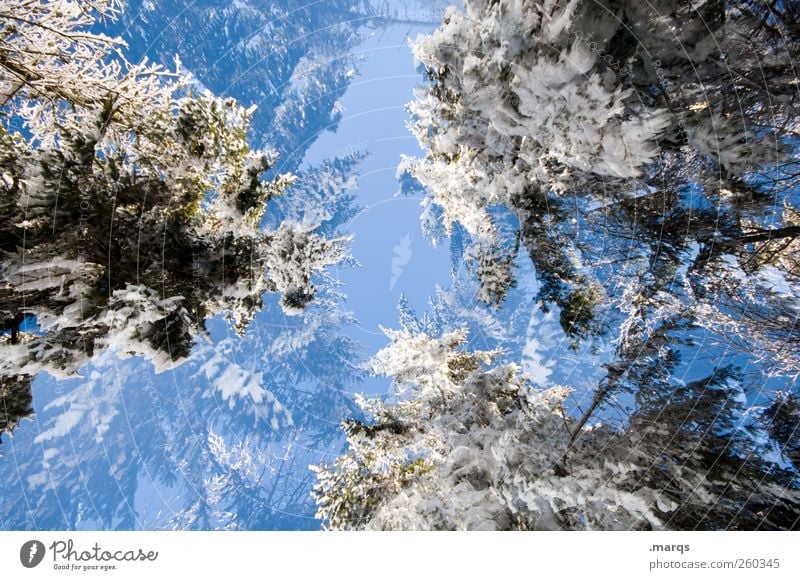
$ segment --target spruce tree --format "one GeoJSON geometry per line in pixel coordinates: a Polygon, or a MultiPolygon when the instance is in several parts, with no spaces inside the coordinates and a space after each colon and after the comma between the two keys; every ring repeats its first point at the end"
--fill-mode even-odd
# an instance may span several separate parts
{"type": "MultiPolygon", "coordinates": [[[[798,85],[793,63],[800,52],[796,2],[765,5],[744,1],[692,2],[668,0],[645,4],[624,0],[499,2],[475,0],[462,11],[451,7],[437,31],[416,41],[414,49],[430,80],[409,108],[415,119],[412,129],[426,152],[425,158],[405,160],[405,168],[427,188],[426,209],[435,204],[448,234],[458,222],[479,256],[485,248],[516,247],[497,222],[495,207],[507,208],[519,220],[518,235],[536,270],[543,309],[558,308],[562,327],[575,346],[593,338],[615,346],[616,354],[578,426],[582,428],[614,395],[644,387],[652,362],[693,346],[692,336],[701,336],[706,345],[739,351],[767,372],[790,378],[798,373],[798,286],[797,169],[798,85]]],[[[504,256],[493,250],[475,268],[491,302],[500,303],[513,279],[504,256]]]]}
{"type": "Polygon", "coordinates": [[[314,467],[318,478],[314,492],[318,505],[318,517],[332,529],[519,530],[796,529],[800,524],[800,496],[795,473],[762,459],[763,451],[744,433],[740,385],[733,369],[720,369],[702,380],[641,395],[640,409],[623,428],[597,424],[575,439],[575,420],[565,411],[568,389],[554,385],[536,390],[520,378],[517,366],[493,364],[498,352],[468,350],[465,332],[448,332],[436,339],[425,334],[386,331],[392,342],[373,359],[374,371],[393,378],[393,401],[365,398],[358,400],[367,418],[345,422],[349,449],[331,465],[314,467]]]}
{"type": "Polygon", "coordinates": [[[38,329],[20,334],[18,324],[1,343],[0,376],[33,375],[41,370],[68,377],[97,352],[113,346],[122,355],[144,355],[162,370],[185,360],[208,318],[222,314],[241,332],[260,308],[266,291],[280,292],[286,311],[295,313],[314,298],[313,274],[344,256],[343,239],[330,239],[288,220],[268,229],[262,228],[270,201],[295,180],[286,173],[267,180],[263,177],[275,161],[272,154],[250,149],[246,138],[251,114],[231,99],[218,99],[189,79],[158,66],[129,64],[121,54],[122,42],[90,31],[98,18],[115,18],[121,5],[115,0],[89,0],[74,2],[6,2],[0,10],[0,93],[3,102],[0,132],[0,253],[0,314],[4,320],[33,317],[38,329]]]}

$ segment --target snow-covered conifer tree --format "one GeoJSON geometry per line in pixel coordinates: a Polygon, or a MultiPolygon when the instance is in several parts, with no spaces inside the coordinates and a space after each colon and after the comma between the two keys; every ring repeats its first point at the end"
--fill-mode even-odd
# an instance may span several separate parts
{"type": "MultiPolygon", "coordinates": [[[[504,204],[519,216],[522,240],[539,272],[542,299],[560,306],[564,330],[579,339],[601,330],[593,323],[606,299],[592,264],[597,255],[609,259],[607,237],[635,241],[619,249],[624,261],[638,260],[644,268],[667,260],[693,264],[693,286],[699,290],[724,254],[759,254],[748,262],[752,269],[778,264],[780,256],[793,255],[798,232],[787,211],[778,211],[796,183],[797,81],[791,64],[799,49],[794,1],[767,10],[755,3],[742,1],[693,3],[671,0],[645,4],[623,0],[600,3],[585,1],[467,1],[463,12],[451,7],[438,31],[415,41],[415,54],[426,68],[431,83],[409,107],[415,119],[411,127],[428,154],[422,159],[406,159],[405,168],[425,185],[448,231],[456,220],[478,245],[495,242],[498,235],[490,209],[504,204]],[[692,241],[700,246],[700,252],[689,256],[692,241]]],[[[715,303],[711,295],[699,298],[709,307],[715,303]]]]}
{"type": "MultiPolygon", "coordinates": [[[[513,249],[496,221],[495,206],[504,206],[518,218],[520,239],[536,269],[542,308],[558,308],[562,328],[576,345],[592,337],[616,351],[572,433],[591,426],[595,413],[620,393],[634,394],[655,382],[667,389],[683,353],[701,343],[725,354],[737,351],[768,373],[793,378],[798,370],[798,198],[798,81],[794,63],[800,53],[800,26],[797,1],[766,5],[740,0],[695,3],[681,0],[635,1],[470,0],[462,10],[451,8],[437,31],[414,42],[414,51],[430,78],[409,108],[414,118],[411,128],[426,152],[425,158],[404,160],[403,168],[427,187],[423,218],[437,218],[449,234],[457,221],[468,246],[513,249]]],[[[485,297],[504,298],[500,286],[514,282],[502,254],[480,263],[485,297]]]]}
{"type": "Polygon", "coordinates": [[[288,221],[268,231],[262,228],[269,200],[280,194],[295,178],[284,173],[267,182],[262,176],[274,162],[272,153],[252,150],[246,140],[251,111],[240,107],[235,101],[216,98],[186,77],[169,73],[160,66],[131,65],[121,56],[122,42],[90,31],[96,19],[116,16],[121,4],[115,0],[13,1],[0,7],[0,93],[2,97],[0,136],[0,252],[0,313],[4,319],[34,318],[39,331],[20,334],[18,323],[3,342],[0,376],[31,375],[41,370],[68,376],[97,351],[114,345],[121,353],[145,355],[161,370],[186,358],[206,318],[223,313],[241,331],[261,306],[264,292],[281,291],[288,311],[295,312],[313,298],[312,274],[342,258],[344,239],[327,239],[288,221]]]}
{"type": "Polygon", "coordinates": [[[741,433],[741,391],[734,374],[724,369],[703,380],[667,392],[657,390],[624,429],[598,424],[574,437],[574,421],[565,410],[566,388],[555,386],[540,390],[525,384],[514,365],[491,366],[496,352],[468,351],[463,346],[467,336],[462,332],[448,332],[436,339],[424,334],[386,331],[392,342],[373,359],[374,370],[394,379],[395,403],[363,398],[359,401],[369,419],[345,423],[350,448],[331,465],[314,467],[318,478],[314,493],[319,507],[318,516],[332,529],[496,530],[613,529],[795,529],[800,500],[795,474],[763,460],[751,440],[741,433]]]}

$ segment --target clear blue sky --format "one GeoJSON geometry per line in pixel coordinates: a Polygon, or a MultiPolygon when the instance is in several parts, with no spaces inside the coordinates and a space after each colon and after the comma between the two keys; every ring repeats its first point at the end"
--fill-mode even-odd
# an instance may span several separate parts
{"type": "MultiPolygon", "coordinates": [[[[359,322],[358,327],[349,329],[349,334],[365,346],[370,355],[388,343],[378,326],[397,327],[396,303],[403,292],[418,311],[424,311],[427,298],[438,284],[444,286],[449,284],[449,253],[446,245],[435,249],[422,237],[419,224],[420,198],[397,196],[399,185],[395,176],[401,154],[422,154],[415,139],[406,127],[408,116],[403,106],[412,99],[413,88],[424,81],[417,69],[407,40],[428,29],[406,25],[396,25],[373,33],[356,52],[364,59],[354,80],[342,99],[345,111],[336,132],[323,132],[303,160],[306,165],[314,165],[329,157],[359,151],[368,153],[359,175],[358,204],[366,208],[349,223],[349,233],[354,236],[352,250],[361,267],[338,269],[335,273],[343,283],[349,306],[359,322]]],[[[384,381],[370,381],[365,390],[387,388],[384,381]]]]}

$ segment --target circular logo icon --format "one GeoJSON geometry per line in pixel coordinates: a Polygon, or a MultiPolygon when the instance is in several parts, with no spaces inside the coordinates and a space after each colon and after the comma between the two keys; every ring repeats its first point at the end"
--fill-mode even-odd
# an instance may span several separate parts
{"type": "Polygon", "coordinates": [[[42,561],[45,555],[45,547],[43,543],[37,540],[32,540],[24,543],[20,550],[20,560],[23,566],[27,568],[33,568],[39,565],[42,561]]]}

